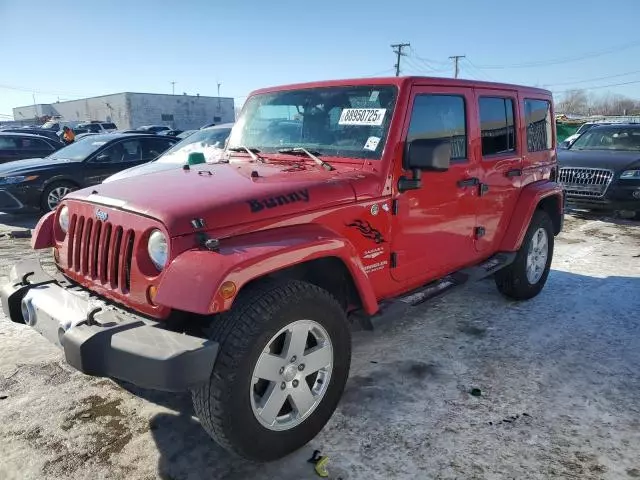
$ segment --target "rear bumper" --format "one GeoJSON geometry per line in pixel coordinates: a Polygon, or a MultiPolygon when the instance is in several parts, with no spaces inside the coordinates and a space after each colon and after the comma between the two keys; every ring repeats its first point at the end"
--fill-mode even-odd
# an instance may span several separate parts
{"type": "Polygon", "coordinates": [[[145,388],[169,391],[185,391],[205,382],[209,379],[218,350],[218,343],[161,328],[161,324],[139,316],[119,311],[105,302],[82,296],[83,291],[70,285],[63,277],[54,278],[45,273],[38,262],[31,260],[15,265],[11,270],[9,283],[0,286],[0,297],[5,314],[14,322],[26,323],[63,350],[67,363],[83,373],[94,376],[117,378],[145,388]]]}

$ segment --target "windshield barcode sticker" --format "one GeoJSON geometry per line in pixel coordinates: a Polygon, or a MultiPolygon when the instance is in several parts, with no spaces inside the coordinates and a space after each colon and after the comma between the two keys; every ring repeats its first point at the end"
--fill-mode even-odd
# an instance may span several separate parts
{"type": "Polygon", "coordinates": [[[338,123],[340,125],[374,125],[378,126],[382,125],[386,113],[386,109],[349,108],[342,110],[338,123]]]}

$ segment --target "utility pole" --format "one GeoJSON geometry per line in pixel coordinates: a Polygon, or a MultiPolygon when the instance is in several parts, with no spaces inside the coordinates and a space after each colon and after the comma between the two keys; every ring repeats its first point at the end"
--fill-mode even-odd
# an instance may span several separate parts
{"type": "Polygon", "coordinates": [[[448,58],[454,60],[454,78],[458,79],[459,71],[459,59],[462,58],[466,58],[466,56],[464,55],[453,55],[455,56],[451,56],[448,58]]]}
{"type": "Polygon", "coordinates": [[[397,55],[397,63],[393,66],[396,70],[396,76],[397,78],[400,74],[400,60],[402,56],[407,56],[401,51],[406,47],[410,47],[410,43],[400,43],[398,44],[392,44],[391,47],[396,55],[397,55]]]}
{"type": "Polygon", "coordinates": [[[175,95],[175,86],[176,82],[174,81],[170,82],[172,85],[172,95],[175,95]]]}
{"type": "Polygon", "coordinates": [[[220,89],[222,83],[218,81],[217,84],[217,88],[218,106],[218,111],[222,110],[221,109],[220,89]]]}

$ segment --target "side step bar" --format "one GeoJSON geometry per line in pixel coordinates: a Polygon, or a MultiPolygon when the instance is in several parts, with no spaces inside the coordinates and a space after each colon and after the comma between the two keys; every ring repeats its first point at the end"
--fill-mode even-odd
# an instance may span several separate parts
{"type": "Polygon", "coordinates": [[[402,296],[382,303],[379,312],[372,316],[365,315],[361,312],[353,312],[352,317],[360,322],[361,327],[365,330],[374,330],[374,324],[385,318],[396,317],[406,312],[410,308],[421,304],[428,300],[471,282],[478,281],[491,275],[515,261],[516,252],[502,252],[496,254],[478,265],[466,268],[458,271],[425,285],[402,296]]]}

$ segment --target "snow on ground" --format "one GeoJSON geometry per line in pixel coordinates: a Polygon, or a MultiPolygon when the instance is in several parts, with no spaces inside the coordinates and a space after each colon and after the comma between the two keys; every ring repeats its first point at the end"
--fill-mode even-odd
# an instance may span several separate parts
{"type": "MultiPolygon", "coordinates": [[[[486,280],[421,306],[371,332],[355,332],[351,375],[339,408],[323,432],[307,446],[284,460],[265,465],[256,465],[231,456],[210,440],[194,418],[189,395],[152,392],[102,379],[87,378],[65,365],[58,350],[26,327],[10,323],[0,318],[0,479],[269,479],[302,479],[315,477],[308,460],[314,448],[329,456],[331,478],[356,479],[416,478],[423,479],[556,479],[619,479],[640,477],[640,224],[611,219],[570,216],[557,242],[552,272],[543,293],[525,304],[506,300],[497,293],[492,280],[486,280]],[[469,395],[472,388],[480,389],[481,396],[469,395]]],[[[34,254],[26,240],[0,237],[0,278],[18,260],[34,254]]],[[[29,221],[0,215],[0,232],[29,226],[29,221]]]]}

